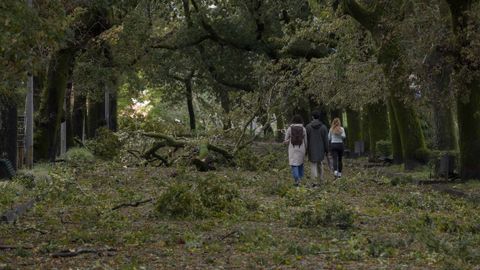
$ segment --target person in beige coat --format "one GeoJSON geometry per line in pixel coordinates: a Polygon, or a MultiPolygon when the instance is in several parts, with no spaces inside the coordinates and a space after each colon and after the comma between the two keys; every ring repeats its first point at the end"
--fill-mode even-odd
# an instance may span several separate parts
{"type": "Polygon", "coordinates": [[[303,126],[303,118],[299,115],[295,115],[292,120],[292,123],[286,132],[285,137],[284,144],[289,144],[288,150],[289,164],[291,167],[293,177],[295,182],[295,186],[299,186],[300,182],[304,175],[304,161],[306,153],[307,145],[307,134],[306,130],[303,126]]]}

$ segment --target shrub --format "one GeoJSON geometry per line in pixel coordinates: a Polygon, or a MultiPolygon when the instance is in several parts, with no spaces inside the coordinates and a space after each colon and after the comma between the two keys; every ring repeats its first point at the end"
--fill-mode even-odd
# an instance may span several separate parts
{"type": "Polygon", "coordinates": [[[240,208],[244,205],[242,200],[240,198],[238,187],[232,183],[226,182],[226,180],[218,177],[210,177],[200,181],[198,187],[198,192],[200,193],[202,204],[210,211],[214,214],[229,213],[237,213],[240,208]]]}
{"type": "Polygon", "coordinates": [[[92,150],[95,155],[103,159],[109,160],[115,158],[118,154],[120,150],[121,145],[120,141],[116,135],[112,131],[105,127],[101,127],[97,129],[97,134],[94,139],[87,142],[88,148],[92,150]]]}
{"type": "Polygon", "coordinates": [[[216,177],[202,179],[198,184],[187,183],[189,184],[176,183],[171,185],[160,197],[156,205],[156,210],[159,216],[165,216],[175,218],[185,218],[189,217],[198,218],[202,218],[210,216],[219,216],[225,214],[234,214],[239,212],[245,208],[245,204],[240,198],[240,194],[236,185],[225,182],[223,179],[216,177]]]}
{"type": "Polygon", "coordinates": [[[257,155],[255,155],[251,149],[245,148],[237,153],[236,158],[236,162],[238,166],[246,170],[251,171],[257,171],[258,169],[259,159],[257,155]]]}
{"type": "Polygon", "coordinates": [[[162,194],[156,204],[156,210],[158,215],[161,216],[182,218],[189,217],[202,217],[205,212],[204,207],[201,201],[200,194],[192,189],[192,185],[188,184],[173,184],[168,188],[166,192],[162,194]]]}
{"type": "Polygon", "coordinates": [[[90,163],[94,161],[94,156],[88,149],[84,148],[75,147],[68,150],[65,155],[65,160],[70,164],[75,165],[79,165],[87,163],[90,163]]]}
{"type": "Polygon", "coordinates": [[[291,222],[290,224],[294,226],[301,227],[316,227],[318,226],[335,227],[342,229],[347,229],[353,226],[354,221],[353,212],[350,210],[342,203],[334,201],[326,201],[322,200],[316,202],[297,214],[291,222]]]}
{"type": "Polygon", "coordinates": [[[385,140],[381,140],[376,142],[376,150],[378,154],[382,157],[388,157],[392,155],[392,145],[390,141],[385,140]]]}

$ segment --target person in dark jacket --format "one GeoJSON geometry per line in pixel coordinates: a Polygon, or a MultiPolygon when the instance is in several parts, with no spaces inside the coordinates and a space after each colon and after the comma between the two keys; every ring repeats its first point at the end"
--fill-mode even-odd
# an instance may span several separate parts
{"type": "Polygon", "coordinates": [[[313,119],[306,127],[307,134],[308,148],[307,152],[311,167],[311,175],[312,179],[316,180],[323,181],[323,171],[322,162],[328,152],[328,130],[326,126],[320,121],[321,114],[316,111],[311,114],[313,119]]]}

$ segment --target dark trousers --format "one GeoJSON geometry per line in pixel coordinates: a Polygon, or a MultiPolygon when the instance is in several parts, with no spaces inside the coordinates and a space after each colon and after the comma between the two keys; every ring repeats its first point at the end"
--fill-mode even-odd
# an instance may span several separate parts
{"type": "Polygon", "coordinates": [[[333,169],[341,173],[343,168],[343,164],[342,160],[344,149],[344,147],[343,143],[332,143],[331,146],[331,151],[333,159],[333,169]]]}

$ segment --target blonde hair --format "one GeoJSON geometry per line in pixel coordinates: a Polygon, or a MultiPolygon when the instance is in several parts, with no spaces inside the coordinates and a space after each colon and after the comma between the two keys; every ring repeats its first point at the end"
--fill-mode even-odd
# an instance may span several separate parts
{"type": "Polygon", "coordinates": [[[331,126],[330,131],[335,134],[340,135],[342,132],[340,119],[338,118],[334,118],[331,124],[331,126]]]}

